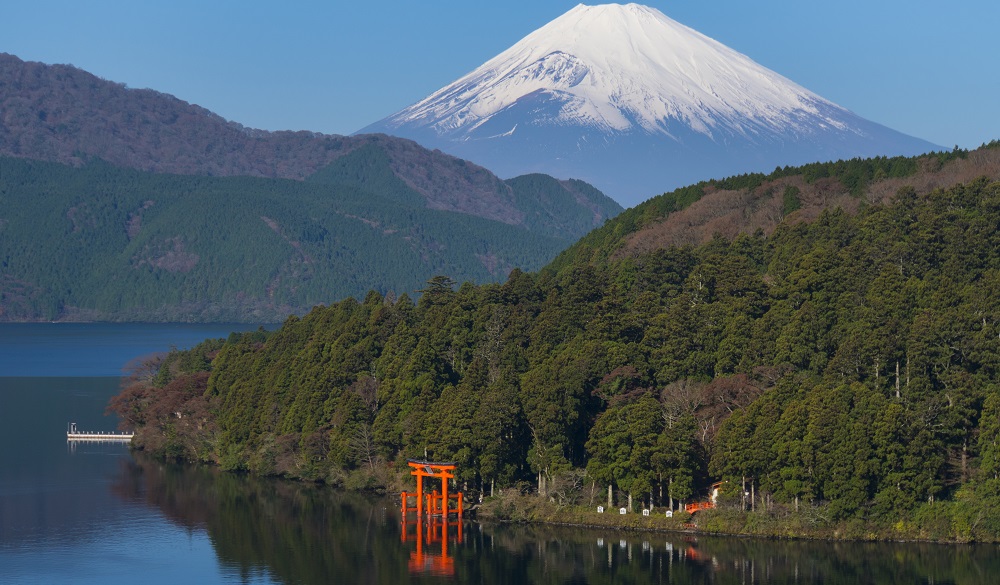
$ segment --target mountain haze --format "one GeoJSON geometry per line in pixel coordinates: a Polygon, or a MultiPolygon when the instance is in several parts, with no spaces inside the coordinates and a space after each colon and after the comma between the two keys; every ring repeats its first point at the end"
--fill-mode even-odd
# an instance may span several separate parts
{"type": "Polygon", "coordinates": [[[808,162],[885,155],[912,155],[939,149],[935,145],[900,133],[864,119],[769,70],[741,54],[645,6],[608,4],[597,6],[580,5],[531,34],[469,74],[406,109],[362,129],[360,133],[380,132],[405,137],[483,165],[504,177],[536,171],[588,181],[628,206],[661,192],[702,180],[808,162]]]}

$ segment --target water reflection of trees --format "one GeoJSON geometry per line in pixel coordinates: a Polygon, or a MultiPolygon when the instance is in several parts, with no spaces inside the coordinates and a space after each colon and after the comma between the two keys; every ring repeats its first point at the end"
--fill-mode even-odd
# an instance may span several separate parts
{"type": "Polygon", "coordinates": [[[211,467],[168,464],[140,455],[124,470],[115,487],[130,498],[140,496],[178,525],[206,530],[224,570],[250,575],[265,571],[278,581],[289,583],[405,583],[408,553],[399,547],[398,529],[384,502],[376,502],[356,494],[341,493],[315,485],[219,472],[211,467]]]}
{"type": "MultiPolygon", "coordinates": [[[[949,546],[929,544],[794,542],[739,538],[694,537],[675,534],[645,534],[545,526],[466,525],[462,542],[453,541],[448,550],[455,563],[455,581],[472,583],[603,584],[619,583],[726,584],[767,583],[823,583],[828,585],[866,583],[992,583],[1000,570],[1000,548],[993,546],[949,546]]],[[[225,571],[248,576],[265,572],[279,582],[302,584],[339,582],[380,584],[440,582],[441,577],[408,573],[408,563],[415,544],[411,539],[401,543],[399,514],[394,500],[341,492],[322,486],[224,473],[209,467],[176,466],[140,456],[126,466],[115,485],[116,492],[130,500],[143,499],[180,526],[206,531],[225,571]]]]}

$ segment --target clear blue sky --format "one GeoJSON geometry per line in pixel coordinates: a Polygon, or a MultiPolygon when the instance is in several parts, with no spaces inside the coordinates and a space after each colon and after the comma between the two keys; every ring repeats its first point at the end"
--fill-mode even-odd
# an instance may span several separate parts
{"type": "MultiPolygon", "coordinates": [[[[0,17],[0,49],[26,60],[70,64],[130,87],[155,89],[202,106],[246,126],[271,130],[289,129],[348,134],[401,109],[468,72],[578,3],[573,0],[484,2],[448,0],[283,1],[177,0],[158,2],[150,0],[8,0],[0,17]]],[[[843,0],[823,3],[798,0],[675,0],[646,2],[671,17],[731,47],[813,91],[873,121],[944,146],[974,147],[1000,136],[1000,51],[995,43],[1000,21],[1000,1],[968,0],[953,3],[918,0],[843,0]]]]}

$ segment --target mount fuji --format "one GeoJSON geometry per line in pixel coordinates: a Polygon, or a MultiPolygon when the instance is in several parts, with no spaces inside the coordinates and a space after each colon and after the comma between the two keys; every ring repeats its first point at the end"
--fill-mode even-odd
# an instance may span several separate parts
{"type": "Polygon", "coordinates": [[[647,6],[610,4],[595,6],[578,5],[470,73],[419,102],[358,132],[397,135],[483,165],[502,177],[535,172],[588,181],[627,207],[663,192],[699,181],[749,172],[770,172],[777,166],[860,157],[920,154],[942,148],[867,120],[760,65],[745,56],[647,6]]]}

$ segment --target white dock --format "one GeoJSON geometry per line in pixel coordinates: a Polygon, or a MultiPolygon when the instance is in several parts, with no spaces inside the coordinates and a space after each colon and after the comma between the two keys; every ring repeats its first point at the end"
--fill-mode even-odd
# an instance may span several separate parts
{"type": "Polygon", "coordinates": [[[76,423],[69,423],[69,427],[67,431],[67,442],[81,441],[92,442],[130,442],[135,433],[112,433],[79,431],[76,426],[76,423]]]}

